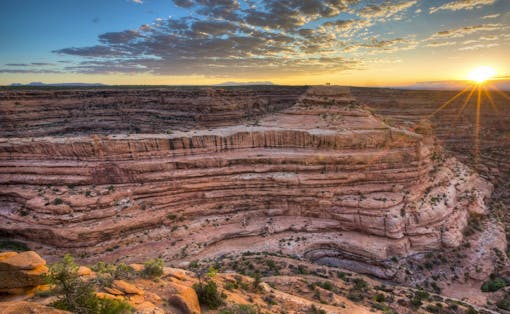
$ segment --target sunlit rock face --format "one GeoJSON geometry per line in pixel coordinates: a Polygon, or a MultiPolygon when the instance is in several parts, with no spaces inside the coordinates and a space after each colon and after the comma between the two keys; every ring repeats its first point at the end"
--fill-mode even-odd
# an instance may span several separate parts
{"type": "MultiPolygon", "coordinates": [[[[445,158],[430,136],[391,127],[358,105],[346,87],[312,87],[295,99],[293,106],[272,107],[271,113],[259,116],[255,121],[191,130],[183,126],[168,134],[153,133],[97,135],[83,134],[63,137],[3,138],[0,143],[0,182],[1,186],[0,233],[9,237],[26,240],[50,258],[69,251],[86,260],[116,260],[141,261],[150,256],[161,256],[169,261],[178,262],[250,251],[280,252],[299,256],[318,262],[342,266],[384,277],[393,275],[384,264],[394,257],[404,257],[417,252],[460,245],[469,214],[485,214],[484,198],[491,194],[491,186],[454,158],[445,158]]],[[[228,116],[228,109],[222,109],[223,115],[228,116]]],[[[223,103],[219,95],[215,102],[223,103]]],[[[2,132],[12,134],[7,127],[2,132]]],[[[246,102],[241,95],[238,102],[246,102]]]]}

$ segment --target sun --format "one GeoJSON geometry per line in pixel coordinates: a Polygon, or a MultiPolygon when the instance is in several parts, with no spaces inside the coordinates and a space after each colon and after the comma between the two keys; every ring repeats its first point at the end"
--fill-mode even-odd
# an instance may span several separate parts
{"type": "Polygon", "coordinates": [[[491,78],[495,76],[496,72],[495,71],[492,67],[488,66],[480,66],[478,67],[473,69],[468,75],[468,79],[472,81],[474,81],[480,84],[491,78]]]}

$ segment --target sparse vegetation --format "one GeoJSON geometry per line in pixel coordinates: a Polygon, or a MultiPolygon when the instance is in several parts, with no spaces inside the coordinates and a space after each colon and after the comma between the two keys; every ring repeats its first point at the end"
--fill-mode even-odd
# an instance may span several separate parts
{"type": "Polygon", "coordinates": [[[56,198],[53,200],[53,204],[55,205],[59,205],[63,204],[63,200],[60,198],[56,198]]]}
{"type": "Polygon", "coordinates": [[[143,273],[144,277],[149,278],[154,278],[159,277],[163,274],[163,270],[164,264],[163,260],[158,258],[159,259],[154,259],[146,261],[144,264],[144,268],[143,273]]]}
{"type": "Polygon", "coordinates": [[[50,271],[47,277],[48,283],[53,286],[53,293],[57,296],[57,300],[49,304],[55,308],[73,312],[79,314],[104,314],[102,313],[112,314],[131,313],[132,309],[130,305],[123,301],[117,300],[101,299],[96,296],[93,287],[93,281],[83,281],[78,274],[78,265],[74,264],[74,259],[69,255],[65,255],[63,259],[51,266],[50,271]]]}
{"type": "Polygon", "coordinates": [[[221,314],[255,314],[259,313],[258,309],[256,307],[252,305],[241,304],[238,304],[230,306],[228,308],[224,309],[219,312],[221,314]]]}
{"type": "Polygon", "coordinates": [[[206,283],[201,281],[193,285],[193,289],[196,291],[200,304],[207,307],[212,310],[215,310],[223,304],[223,301],[219,292],[217,286],[215,282],[211,280],[207,280],[206,283]]]}
{"type": "Polygon", "coordinates": [[[502,279],[498,277],[492,276],[492,278],[482,284],[481,289],[482,292],[493,292],[497,291],[502,288],[506,287],[506,282],[502,279]]]}

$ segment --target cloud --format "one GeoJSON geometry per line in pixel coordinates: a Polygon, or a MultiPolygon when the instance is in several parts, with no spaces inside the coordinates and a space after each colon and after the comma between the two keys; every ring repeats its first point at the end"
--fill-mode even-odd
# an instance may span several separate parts
{"type": "Polygon", "coordinates": [[[406,1],[401,1],[395,4],[388,2],[378,5],[369,5],[365,7],[359,11],[359,15],[366,18],[373,19],[387,19],[393,17],[402,12],[405,11],[416,4],[418,0],[406,1]]]}
{"type": "Polygon", "coordinates": [[[486,15],[480,18],[483,19],[492,19],[497,18],[502,14],[497,13],[499,14],[494,14],[486,15]]]}
{"type": "Polygon", "coordinates": [[[189,11],[183,18],[160,18],[134,29],[103,33],[99,35],[97,45],[86,47],[71,47],[55,50],[54,53],[83,57],[82,61],[64,68],[65,71],[84,73],[149,73],[159,75],[188,75],[265,77],[273,73],[280,76],[300,74],[310,75],[335,72],[358,68],[371,55],[415,48],[418,43],[411,36],[381,39],[371,33],[368,29],[377,23],[401,19],[409,8],[416,4],[417,0],[386,1],[377,5],[356,0],[266,0],[261,2],[230,0],[173,0],[174,5],[189,11]],[[362,56],[355,51],[362,51],[366,54],[362,56]]]}
{"type": "Polygon", "coordinates": [[[428,47],[442,47],[455,45],[457,43],[454,41],[451,42],[447,41],[445,42],[431,42],[425,45],[428,47]]]}
{"type": "Polygon", "coordinates": [[[438,32],[432,35],[429,39],[452,38],[458,38],[463,37],[469,34],[474,34],[472,33],[499,30],[504,26],[500,24],[479,24],[481,25],[467,26],[455,29],[447,30],[438,32]]]}
{"type": "Polygon", "coordinates": [[[5,66],[20,67],[38,66],[50,66],[54,65],[53,63],[41,62],[34,62],[30,63],[11,63],[5,64],[5,66]]]}
{"type": "Polygon", "coordinates": [[[131,1],[138,4],[142,4],[144,2],[141,0],[133,0],[131,1]]]}
{"type": "Polygon", "coordinates": [[[492,43],[490,44],[479,44],[467,46],[459,48],[460,51],[465,51],[474,50],[485,49],[499,46],[499,44],[497,43],[492,43]]]}
{"type": "Polygon", "coordinates": [[[4,69],[0,68],[0,73],[17,74],[46,74],[63,73],[63,72],[56,70],[45,69],[41,70],[37,69],[4,69]]]}
{"type": "Polygon", "coordinates": [[[437,7],[431,7],[429,11],[431,13],[435,13],[442,10],[456,11],[461,10],[471,10],[494,4],[497,0],[457,0],[442,5],[437,7]]]}
{"type": "Polygon", "coordinates": [[[105,57],[118,56],[124,53],[114,50],[113,48],[108,46],[96,45],[97,46],[75,48],[77,47],[66,48],[52,51],[55,53],[80,56],[85,57],[105,57]]]}
{"type": "Polygon", "coordinates": [[[383,53],[394,52],[404,50],[409,50],[415,48],[418,43],[412,39],[398,38],[383,40],[379,40],[373,37],[369,42],[365,43],[361,43],[349,45],[343,49],[348,52],[357,51],[363,49],[368,49],[368,54],[372,54],[375,52],[379,53],[383,53]]]}
{"type": "Polygon", "coordinates": [[[137,31],[133,30],[125,30],[127,31],[117,32],[110,32],[99,35],[99,41],[105,44],[118,44],[127,43],[139,37],[140,35],[141,34],[137,31]]]}

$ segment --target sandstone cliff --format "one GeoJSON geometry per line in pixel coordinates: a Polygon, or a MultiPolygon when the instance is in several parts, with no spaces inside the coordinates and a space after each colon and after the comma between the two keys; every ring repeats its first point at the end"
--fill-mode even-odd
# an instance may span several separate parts
{"type": "MultiPolygon", "coordinates": [[[[13,129],[22,118],[21,114],[3,110],[2,118],[13,123],[1,128],[5,138],[0,139],[0,234],[25,241],[51,259],[66,251],[79,256],[83,261],[112,260],[138,261],[149,256],[161,256],[168,261],[177,262],[249,251],[281,252],[384,277],[393,277],[395,270],[388,266],[393,260],[430,250],[455,247],[460,244],[470,215],[485,215],[484,199],[491,194],[491,185],[454,158],[444,156],[431,137],[388,125],[357,104],[348,89],[335,87],[322,88],[314,87],[295,99],[295,105],[276,106],[267,114],[241,124],[191,129],[186,123],[176,124],[171,134],[133,134],[92,135],[100,128],[95,124],[66,137],[11,137],[17,134],[53,134],[45,121],[39,129],[29,125],[26,130],[13,129]]],[[[148,121],[127,119],[145,131],[148,121]]],[[[35,100],[26,100],[38,109],[36,105],[39,96],[35,94],[35,100]]],[[[98,97],[93,93],[85,92],[79,97],[98,97]]],[[[223,115],[231,112],[221,101],[223,115]]],[[[111,114],[117,118],[123,114],[121,109],[111,114]]],[[[73,110],[57,105],[67,114],[73,110]]],[[[206,121],[215,115],[205,114],[206,121]]]]}

